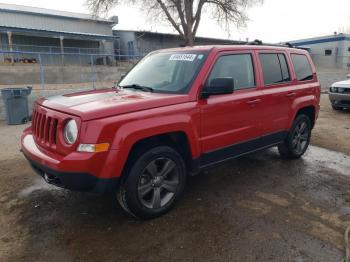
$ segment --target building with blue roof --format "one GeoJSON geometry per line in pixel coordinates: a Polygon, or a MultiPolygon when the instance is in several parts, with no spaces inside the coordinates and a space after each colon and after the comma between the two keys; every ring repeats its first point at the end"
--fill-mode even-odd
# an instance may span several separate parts
{"type": "Polygon", "coordinates": [[[336,34],[330,35],[292,41],[288,42],[295,46],[303,48],[309,51],[311,55],[316,66],[320,67],[329,68],[350,69],[350,34],[336,34]]]}

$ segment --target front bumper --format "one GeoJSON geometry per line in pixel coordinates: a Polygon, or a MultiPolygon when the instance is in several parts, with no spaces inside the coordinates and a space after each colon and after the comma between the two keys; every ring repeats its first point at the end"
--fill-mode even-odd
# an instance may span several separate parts
{"type": "Polygon", "coordinates": [[[335,93],[329,92],[329,98],[331,102],[333,105],[342,107],[346,107],[350,108],[350,93],[335,93]]]}
{"type": "Polygon", "coordinates": [[[61,156],[46,152],[37,146],[32,135],[27,133],[28,134],[23,134],[21,141],[21,151],[27,159],[36,173],[45,179],[45,181],[56,186],[72,190],[93,192],[96,193],[103,193],[115,189],[118,184],[118,177],[113,177],[106,173],[105,163],[108,161],[109,155],[107,154],[94,154],[73,152],[73,153],[67,156],[61,156]]]}

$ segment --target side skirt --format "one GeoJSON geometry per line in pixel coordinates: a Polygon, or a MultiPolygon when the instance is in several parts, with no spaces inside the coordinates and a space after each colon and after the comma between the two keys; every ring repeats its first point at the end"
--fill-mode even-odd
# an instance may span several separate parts
{"type": "MultiPolygon", "coordinates": [[[[213,151],[202,154],[199,159],[194,160],[194,165],[198,171],[205,169],[213,165],[242,156],[248,154],[258,151],[270,148],[279,144],[283,141],[288,134],[288,131],[282,131],[276,133],[270,134],[259,138],[236,144],[223,148],[213,151]]],[[[197,173],[196,171],[192,173],[197,173]]]]}

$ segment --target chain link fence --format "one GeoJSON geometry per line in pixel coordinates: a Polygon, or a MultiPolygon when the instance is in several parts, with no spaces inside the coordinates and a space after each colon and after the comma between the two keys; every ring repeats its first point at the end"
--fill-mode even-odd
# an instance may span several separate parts
{"type": "MultiPolygon", "coordinates": [[[[92,89],[108,88],[114,86],[117,81],[136,63],[148,52],[133,54],[114,49],[113,54],[109,53],[102,53],[100,49],[84,48],[65,48],[63,53],[59,47],[31,46],[14,46],[12,52],[4,48],[0,49],[0,88],[32,86],[33,90],[32,94],[29,98],[31,106],[33,101],[39,97],[46,97],[54,95],[92,89]]],[[[319,79],[321,83],[323,91],[326,91],[331,84],[337,81],[346,79],[346,75],[350,73],[350,56],[339,57],[330,57],[319,54],[313,54],[312,56],[317,68],[319,79]]],[[[4,119],[4,114],[0,99],[0,119],[4,119]]]]}
{"type": "MultiPolygon", "coordinates": [[[[92,50],[81,49],[78,53],[65,51],[64,53],[58,52],[42,52],[41,48],[41,52],[27,51],[16,51],[0,50],[0,88],[32,86],[33,90],[29,98],[29,106],[31,111],[34,100],[40,97],[47,97],[55,95],[87,90],[105,88],[109,88],[115,85],[119,80],[142,56],[135,56],[105,53],[98,52],[92,53],[87,52],[92,50]]],[[[0,120],[5,120],[5,110],[0,94],[0,120]]],[[[58,51],[53,49],[51,51],[58,51]]]]}
{"type": "Polygon", "coordinates": [[[35,89],[57,89],[77,86],[81,87],[100,88],[109,86],[120,79],[121,75],[125,74],[142,56],[136,56],[132,57],[113,54],[103,53],[96,54],[90,53],[52,53],[21,51],[0,51],[0,88],[31,85],[35,89]]]}

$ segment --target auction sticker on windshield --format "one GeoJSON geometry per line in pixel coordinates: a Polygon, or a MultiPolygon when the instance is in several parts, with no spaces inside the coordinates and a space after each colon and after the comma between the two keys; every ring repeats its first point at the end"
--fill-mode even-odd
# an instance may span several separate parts
{"type": "Polygon", "coordinates": [[[169,59],[171,61],[188,61],[193,62],[197,55],[195,54],[172,54],[169,59]]]}

